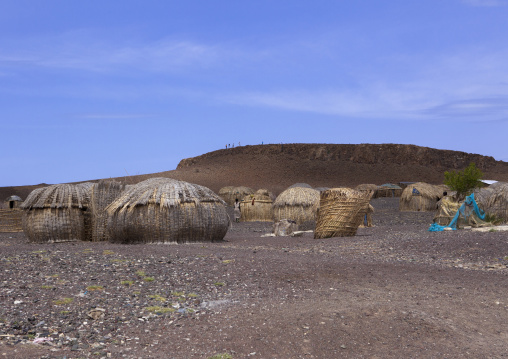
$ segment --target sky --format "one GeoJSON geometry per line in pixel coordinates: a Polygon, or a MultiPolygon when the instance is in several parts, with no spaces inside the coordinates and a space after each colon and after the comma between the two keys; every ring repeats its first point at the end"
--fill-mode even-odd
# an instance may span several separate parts
{"type": "Polygon", "coordinates": [[[315,0],[175,1],[167,0],[0,0],[0,187],[45,183],[52,184],[159,172],[175,169],[181,159],[225,148],[226,144],[256,145],[263,143],[401,143],[482,154],[508,162],[508,0],[315,0]]]}

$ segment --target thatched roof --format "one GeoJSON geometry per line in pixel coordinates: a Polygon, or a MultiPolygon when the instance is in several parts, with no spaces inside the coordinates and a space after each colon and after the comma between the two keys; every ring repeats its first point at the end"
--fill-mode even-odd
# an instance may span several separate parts
{"type": "Polygon", "coordinates": [[[14,201],[18,201],[22,202],[23,201],[20,197],[16,195],[13,195],[9,197],[4,201],[7,202],[14,201]]]}
{"type": "Polygon", "coordinates": [[[393,189],[397,190],[398,189],[402,189],[401,187],[395,184],[387,183],[385,184],[383,184],[377,187],[379,190],[379,188],[384,189],[393,189]]]}
{"type": "Polygon", "coordinates": [[[90,191],[92,183],[73,184],[58,184],[36,189],[32,191],[23,203],[21,207],[22,209],[43,208],[69,208],[73,207],[80,208],[87,208],[90,200],[90,191]]]}
{"type": "Polygon", "coordinates": [[[196,203],[194,204],[217,202],[225,205],[225,202],[212,191],[205,187],[169,178],[152,178],[141,182],[125,190],[123,194],[119,197],[106,208],[109,213],[119,212],[149,204],[155,204],[161,207],[174,207],[178,206],[182,203],[196,203]]]}
{"type": "Polygon", "coordinates": [[[272,201],[275,200],[276,196],[275,198],[274,194],[266,189],[258,189],[254,194],[255,197],[258,198],[255,196],[269,197],[272,201]]]}
{"type": "Polygon", "coordinates": [[[316,190],[311,188],[297,187],[292,187],[294,188],[289,188],[281,193],[276,199],[273,204],[274,207],[297,206],[309,207],[318,205],[320,198],[320,192],[316,190]]]}
{"type": "Polygon", "coordinates": [[[375,192],[377,190],[378,186],[374,184],[360,184],[355,187],[356,190],[361,191],[373,191],[375,192]]]}
{"type": "Polygon", "coordinates": [[[254,193],[255,191],[251,188],[244,186],[228,186],[221,188],[219,191],[219,195],[228,194],[237,194],[241,195],[254,193]]]}
{"type": "Polygon", "coordinates": [[[303,188],[311,188],[313,187],[308,184],[304,183],[296,183],[288,187],[288,189],[293,188],[298,188],[296,187],[303,188]]]}
{"type": "Polygon", "coordinates": [[[416,182],[418,183],[411,184],[406,187],[402,193],[401,197],[401,201],[408,201],[415,195],[417,195],[437,200],[442,197],[443,192],[443,188],[437,186],[422,182],[416,182]]]}
{"type": "Polygon", "coordinates": [[[321,192],[331,189],[328,187],[317,187],[314,189],[320,192],[321,192]]]}

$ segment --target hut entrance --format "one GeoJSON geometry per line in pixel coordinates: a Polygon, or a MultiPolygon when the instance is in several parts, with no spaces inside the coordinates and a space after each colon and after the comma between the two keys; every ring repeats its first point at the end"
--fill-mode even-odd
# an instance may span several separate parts
{"type": "Polygon", "coordinates": [[[14,208],[14,201],[9,201],[9,208],[12,209],[14,208]]]}

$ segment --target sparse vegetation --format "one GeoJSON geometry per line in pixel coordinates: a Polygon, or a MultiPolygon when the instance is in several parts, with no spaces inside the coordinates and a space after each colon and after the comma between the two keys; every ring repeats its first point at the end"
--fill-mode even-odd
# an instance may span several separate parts
{"type": "Polygon", "coordinates": [[[131,286],[134,284],[134,281],[130,280],[125,280],[121,281],[121,283],[122,285],[131,286]]]}
{"type": "Polygon", "coordinates": [[[220,353],[222,354],[217,354],[210,357],[207,359],[231,359],[233,358],[232,355],[231,355],[227,353],[220,353]]]}
{"type": "Polygon", "coordinates": [[[444,174],[444,183],[452,190],[457,192],[457,197],[460,201],[472,193],[474,189],[482,186],[480,180],[483,176],[482,171],[477,168],[475,164],[471,162],[468,167],[461,171],[446,171],[444,174]]]}
{"type": "Polygon", "coordinates": [[[54,301],[53,304],[58,305],[65,305],[69,304],[73,302],[73,298],[69,298],[68,297],[60,299],[54,301]]]}
{"type": "Polygon", "coordinates": [[[102,286],[98,285],[91,285],[93,286],[88,286],[86,289],[89,291],[100,291],[104,289],[102,286]]]}
{"type": "Polygon", "coordinates": [[[145,277],[144,276],[143,281],[147,282],[151,282],[155,281],[155,278],[153,277],[145,277]]]}
{"type": "Polygon", "coordinates": [[[171,313],[176,311],[176,309],[171,307],[149,306],[151,307],[146,307],[145,310],[152,313],[158,314],[171,313]]]}

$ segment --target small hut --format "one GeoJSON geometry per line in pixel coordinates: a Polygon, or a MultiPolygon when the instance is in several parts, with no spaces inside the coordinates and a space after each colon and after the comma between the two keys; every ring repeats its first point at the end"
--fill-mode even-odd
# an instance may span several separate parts
{"type": "Polygon", "coordinates": [[[443,188],[422,182],[420,182],[408,185],[403,191],[399,203],[399,211],[412,211],[416,212],[421,211],[435,211],[437,208],[437,203],[443,195],[443,188]]]}
{"type": "Polygon", "coordinates": [[[39,243],[50,242],[83,241],[87,241],[91,240],[91,216],[89,211],[91,183],[84,183],[80,184],[58,184],[36,189],[32,191],[23,203],[21,207],[24,211],[22,223],[23,230],[29,241],[39,243]]]}
{"type": "Polygon", "coordinates": [[[240,221],[252,222],[254,221],[273,222],[273,201],[268,190],[264,189],[260,189],[253,194],[244,197],[240,204],[241,214],[240,221]]]}
{"type": "Polygon", "coordinates": [[[316,218],[317,209],[319,208],[319,204],[320,192],[312,188],[298,187],[292,187],[282,192],[276,199],[273,204],[274,220],[276,223],[282,219],[288,219],[294,221],[299,225],[301,225],[307,222],[314,223],[316,218]]]}
{"type": "Polygon", "coordinates": [[[383,197],[400,197],[403,191],[401,187],[397,185],[387,183],[389,184],[384,184],[377,187],[376,194],[376,198],[383,197]]]}
{"type": "Polygon", "coordinates": [[[452,221],[460,207],[462,203],[455,201],[453,197],[449,196],[444,196],[441,200],[437,202],[437,210],[435,215],[433,219],[433,222],[438,224],[442,226],[446,226],[452,221]]]}
{"type": "Polygon", "coordinates": [[[495,216],[500,223],[504,223],[508,222],[508,183],[497,182],[489,187],[488,189],[492,191],[486,202],[485,209],[484,207],[485,212],[492,216],[495,216]]]}
{"type": "Polygon", "coordinates": [[[236,199],[240,200],[246,196],[254,193],[255,191],[251,188],[243,186],[227,186],[220,189],[218,194],[229,206],[233,206],[236,199]]]}
{"type": "Polygon", "coordinates": [[[316,228],[314,235],[317,239],[334,237],[349,236],[354,236],[363,220],[366,210],[368,207],[371,194],[364,191],[358,191],[348,188],[336,188],[321,192],[320,201],[319,213],[317,217],[316,228]]]}
{"type": "Polygon", "coordinates": [[[23,201],[20,197],[16,195],[13,195],[9,197],[4,201],[4,207],[7,209],[13,209],[20,208],[23,201]]]}
{"type": "Polygon", "coordinates": [[[230,224],[225,202],[211,190],[202,186],[168,178],[152,178],[134,185],[127,189],[112,203],[106,208],[109,218],[108,223],[109,241],[124,243],[179,243],[222,240],[226,234],[230,224]]]}
{"type": "Polygon", "coordinates": [[[92,241],[108,241],[108,235],[107,226],[108,220],[108,216],[105,208],[114,201],[125,190],[126,185],[116,181],[110,180],[102,180],[97,183],[94,183],[91,188],[90,199],[90,208],[92,216],[92,241]]]}
{"type": "Polygon", "coordinates": [[[358,191],[363,191],[370,192],[372,193],[371,198],[376,198],[377,196],[377,192],[378,186],[374,184],[359,184],[361,185],[357,185],[354,189],[358,191]]]}

